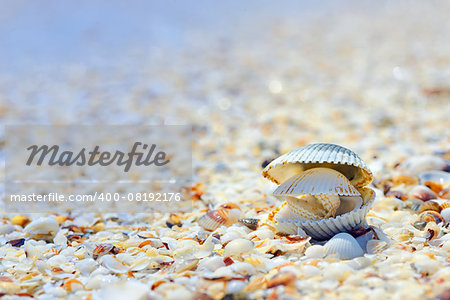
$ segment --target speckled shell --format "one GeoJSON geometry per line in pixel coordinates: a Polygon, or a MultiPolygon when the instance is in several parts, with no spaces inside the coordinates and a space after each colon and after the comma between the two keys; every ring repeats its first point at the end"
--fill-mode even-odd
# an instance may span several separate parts
{"type": "Polygon", "coordinates": [[[316,195],[323,194],[345,196],[359,196],[360,194],[357,190],[343,174],[335,170],[327,168],[314,168],[293,176],[276,188],[273,194],[276,196],[293,195],[316,195]]]}
{"type": "Polygon", "coordinates": [[[355,187],[361,187],[366,186],[372,182],[373,176],[369,168],[357,154],[350,150],[338,145],[320,143],[322,144],[311,144],[290,151],[279,157],[270,163],[263,171],[263,176],[278,184],[282,183],[291,177],[301,172],[312,168],[323,167],[334,169],[345,175],[355,187]]]}
{"type": "Polygon", "coordinates": [[[331,218],[313,221],[309,220],[307,221],[303,221],[296,219],[277,218],[277,215],[273,216],[275,228],[281,232],[291,234],[296,234],[297,230],[299,227],[305,231],[308,235],[317,240],[324,240],[329,238],[340,232],[347,232],[356,227],[366,223],[365,218],[375,198],[375,192],[369,188],[360,188],[359,191],[363,199],[363,205],[361,208],[353,210],[345,214],[331,218]]]}

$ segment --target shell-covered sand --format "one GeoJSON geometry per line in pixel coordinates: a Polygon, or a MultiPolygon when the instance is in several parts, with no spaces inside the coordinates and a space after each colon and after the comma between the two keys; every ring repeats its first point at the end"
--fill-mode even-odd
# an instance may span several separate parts
{"type": "MultiPolygon", "coordinates": [[[[0,71],[0,116],[2,124],[20,123],[83,124],[185,124],[193,125],[193,210],[186,213],[124,214],[11,214],[2,209],[0,227],[0,295],[15,297],[86,299],[290,299],[423,299],[450,299],[450,231],[445,221],[435,224],[431,215],[418,222],[420,210],[440,212],[446,205],[423,204],[434,198],[450,199],[449,183],[420,179],[419,175],[428,170],[441,170],[441,177],[448,177],[450,153],[450,5],[432,1],[363,7],[350,2],[327,13],[298,18],[292,13],[280,18],[256,17],[240,20],[242,27],[231,23],[224,36],[205,29],[202,34],[185,34],[190,46],[179,49],[157,48],[135,53],[106,67],[80,63],[46,67],[37,73],[11,74],[0,71]],[[280,235],[271,227],[249,219],[264,219],[281,202],[271,195],[276,185],[263,178],[261,171],[271,160],[296,147],[315,142],[336,143],[352,149],[366,162],[374,174],[375,201],[366,219],[380,239],[369,240],[364,255],[351,259],[340,259],[318,243],[304,236],[280,235]],[[209,231],[202,228],[197,221],[210,210],[218,209],[226,203],[255,226],[250,228],[238,222],[209,231]]],[[[115,192],[113,186],[104,189],[115,192]]]]}

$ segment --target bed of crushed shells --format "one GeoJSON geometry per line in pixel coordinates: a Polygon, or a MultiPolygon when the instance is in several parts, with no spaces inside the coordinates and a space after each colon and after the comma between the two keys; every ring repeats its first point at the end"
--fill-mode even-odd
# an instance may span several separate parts
{"type": "MultiPolygon", "coordinates": [[[[153,50],[140,60],[138,54],[131,60],[118,61],[108,69],[91,65],[62,65],[57,73],[49,66],[46,78],[22,73],[20,85],[12,75],[0,73],[0,107],[2,123],[21,122],[143,124],[192,124],[194,129],[193,154],[193,210],[185,213],[126,214],[14,214],[2,211],[0,223],[0,296],[16,297],[87,299],[293,299],[301,297],[308,299],[338,298],[345,299],[450,299],[450,231],[445,222],[420,222],[419,215],[432,198],[449,199],[448,183],[420,180],[419,176],[424,170],[437,169],[448,181],[450,153],[450,84],[450,51],[448,3],[390,4],[374,10],[363,7],[351,7],[323,16],[313,16],[304,21],[296,18],[252,20],[244,30],[231,33],[225,41],[211,33],[179,52],[153,50]],[[279,203],[271,194],[275,186],[261,176],[261,168],[284,151],[313,142],[332,142],[351,148],[367,162],[376,177],[372,186],[377,192],[375,203],[367,216],[368,223],[386,234],[388,240],[374,240],[363,256],[348,260],[327,254],[323,246],[306,236],[281,235],[262,222],[248,226],[235,221],[208,232],[197,223],[206,212],[228,203],[239,210],[239,218],[263,220],[279,203]],[[111,98],[122,100],[106,105],[111,98]],[[80,101],[87,95],[93,101],[80,101]]],[[[431,205],[429,210],[442,210],[431,205]]]]}

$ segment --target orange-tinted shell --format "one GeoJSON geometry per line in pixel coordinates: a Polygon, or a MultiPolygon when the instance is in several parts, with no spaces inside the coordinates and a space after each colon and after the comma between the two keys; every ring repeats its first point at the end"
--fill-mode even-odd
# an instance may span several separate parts
{"type": "Polygon", "coordinates": [[[434,192],[437,194],[443,189],[443,185],[440,183],[433,181],[426,181],[425,180],[424,185],[428,187],[434,192]]]}
{"type": "Polygon", "coordinates": [[[429,201],[422,203],[419,208],[419,211],[417,212],[421,213],[425,211],[433,211],[440,212],[440,205],[437,203],[432,201],[429,201]]]}
{"type": "Polygon", "coordinates": [[[225,226],[229,226],[237,222],[239,218],[239,212],[235,209],[227,210],[229,209],[218,209],[209,211],[203,216],[198,220],[199,225],[205,229],[211,231],[213,231],[219,227],[223,225],[225,226]]]}
{"type": "Polygon", "coordinates": [[[450,200],[450,188],[446,188],[442,190],[441,190],[439,194],[439,196],[440,198],[450,200]]]}
{"type": "Polygon", "coordinates": [[[419,220],[422,221],[430,222],[434,222],[437,224],[443,221],[443,219],[439,212],[433,211],[423,211],[419,216],[419,220]]]}

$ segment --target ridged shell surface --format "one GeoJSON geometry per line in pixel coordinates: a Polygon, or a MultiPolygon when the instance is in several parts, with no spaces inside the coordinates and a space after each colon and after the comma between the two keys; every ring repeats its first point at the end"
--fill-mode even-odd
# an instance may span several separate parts
{"type": "Polygon", "coordinates": [[[296,219],[291,219],[285,218],[285,215],[275,215],[274,218],[275,228],[281,232],[290,234],[297,232],[297,228],[299,227],[305,231],[308,235],[317,240],[325,240],[341,232],[347,232],[356,227],[366,223],[365,218],[375,198],[375,192],[369,188],[361,188],[359,190],[363,199],[363,205],[361,208],[353,210],[347,213],[331,218],[319,220],[310,220],[304,221],[296,219]]]}
{"type": "Polygon", "coordinates": [[[199,225],[205,229],[210,231],[214,231],[219,227],[223,225],[228,226],[237,222],[239,218],[239,210],[235,209],[228,210],[226,209],[219,209],[213,210],[208,212],[198,220],[199,225]]]}
{"type": "Polygon", "coordinates": [[[373,176],[370,170],[360,157],[352,151],[339,145],[322,143],[307,145],[290,151],[279,157],[270,163],[263,171],[263,176],[278,184],[282,183],[291,177],[305,170],[320,167],[324,167],[334,169],[340,172],[346,176],[354,186],[359,187],[366,186],[372,182],[373,176]]]}
{"type": "Polygon", "coordinates": [[[352,259],[356,257],[363,256],[364,252],[357,241],[350,234],[346,233],[339,233],[331,239],[324,245],[327,255],[335,254],[341,259],[352,259]]]}
{"type": "Polygon", "coordinates": [[[335,170],[327,168],[313,168],[293,176],[276,188],[273,194],[276,196],[291,195],[317,195],[321,194],[347,196],[359,196],[360,194],[357,190],[343,174],[335,170]]]}

